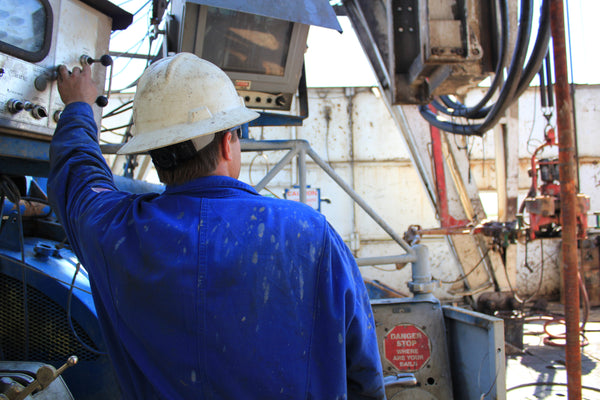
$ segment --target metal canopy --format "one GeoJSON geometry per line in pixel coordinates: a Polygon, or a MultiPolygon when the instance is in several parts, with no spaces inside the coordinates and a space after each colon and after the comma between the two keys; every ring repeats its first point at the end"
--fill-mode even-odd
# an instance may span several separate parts
{"type": "Polygon", "coordinates": [[[251,1],[245,0],[187,0],[193,3],[232,10],[251,14],[255,14],[282,20],[296,22],[333,29],[342,32],[334,10],[327,0],[255,0],[251,1]]]}
{"type": "Polygon", "coordinates": [[[112,30],[120,30],[125,29],[131,24],[133,19],[133,15],[117,6],[108,0],[81,0],[82,3],[86,4],[112,18],[112,30]]]}

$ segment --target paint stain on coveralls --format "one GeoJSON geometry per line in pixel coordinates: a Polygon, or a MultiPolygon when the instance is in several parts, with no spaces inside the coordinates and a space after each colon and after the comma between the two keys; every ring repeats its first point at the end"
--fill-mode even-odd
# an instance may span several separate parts
{"type": "Polygon", "coordinates": [[[267,280],[267,277],[265,277],[263,281],[264,297],[264,303],[266,304],[268,301],[269,296],[270,286],[267,280]]]}
{"type": "Polygon", "coordinates": [[[115,244],[114,250],[117,251],[120,246],[126,239],[127,238],[123,237],[115,244]]]}

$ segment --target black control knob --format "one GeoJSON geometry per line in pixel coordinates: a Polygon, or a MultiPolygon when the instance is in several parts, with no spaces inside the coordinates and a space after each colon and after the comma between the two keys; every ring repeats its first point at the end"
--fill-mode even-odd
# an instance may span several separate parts
{"type": "Polygon", "coordinates": [[[95,103],[100,107],[105,107],[108,103],[108,98],[105,96],[98,96],[96,99],[95,103]]]}
{"type": "Polygon", "coordinates": [[[80,57],[80,60],[81,64],[88,64],[90,65],[97,62],[106,67],[111,66],[113,63],[112,57],[109,55],[102,55],[99,59],[95,59],[85,54],[80,57]]]}
{"type": "MultiPolygon", "coordinates": [[[[113,65],[113,61],[111,56],[107,55],[102,55],[99,59],[95,59],[85,54],[80,57],[80,63],[83,65],[87,64],[90,65],[98,62],[105,67],[108,67],[113,65]]],[[[95,102],[99,107],[105,107],[108,103],[108,97],[104,96],[98,96],[95,102]]],[[[112,79],[112,67],[111,68],[111,81],[112,79]]],[[[109,85],[109,93],[110,91],[110,83],[109,85]]]]}

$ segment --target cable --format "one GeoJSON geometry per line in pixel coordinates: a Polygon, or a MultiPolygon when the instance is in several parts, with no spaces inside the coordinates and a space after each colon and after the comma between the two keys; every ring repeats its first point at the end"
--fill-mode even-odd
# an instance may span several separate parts
{"type": "Polygon", "coordinates": [[[106,118],[121,114],[121,113],[126,112],[132,109],[132,105],[131,107],[126,107],[133,103],[133,100],[128,100],[122,104],[102,116],[103,119],[106,118]]]}
{"type": "MultiPolygon", "coordinates": [[[[527,383],[515,386],[507,389],[507,392],[510,391],[526,387],[533,386],[557,386],[566,387],[569,385],[565,383],[549,382],[533,382],[531,383],[527,383]]],[[[581,388],[584,389],[593,391],[598,392],[600,393],[600,389],[598,388],[587,386],[582,385],[581,388]]]]}
{"type": "MultiPolygon", "coordinates": [[[[1,175],[0,192],[2,199],[2,209],[3,209],[5,197],[15,205],[17,216],[17,224],[19,235],[19,245],[21,257],[21,262],[25,263],[25,257],[23,225],[23,220],[20,207],[21,197],[20,190],[11,178],[5,175],[1,175]]],[[[25,347],[24,351],[26,359],[28,358],[29,350],[29,324],[28,301],[28,288],[26,271],[22,269],[23,302],[25,347]]],[[[3,214],[2,216],[0,231],[5,228],[9,221],[4,221],[3,214]]]]}
{"type": "MultiPolygon", "coordinates": [[[[101,130],[101,133],[108,131],[112,132],[119,129],[129,128],[129,127],[133,126],[133,123],[129,123],[127,124],[115,127],[109,128],[105,128],[101,130]]],[[[117,134],[116,132],[113,133],[117,134]]]]}
{"type": "Polygon", "coordinates": [[[71,303],[73,290],[76,278],[78,274],[81,267],[81,265],[78,261],[68,292],[67,307],[67,317],[68,321],[71,331],[79,343],[87,350],[95,354],[100,355],[106,355],[106,352],[102,352],[98,350],[91,347],[85,343],[83,341],[79,336],[76,331],[73,325],[71,313],[71,303]]]}
{"type": "Polygon", "coordinates": [[[487,256],[489,252],[491,249],[491,247],[488,247],[485,253],[478,262],[468,273],[463,276],[458,278],[458,279],[451,281],[445,281],[441,280],[439,281],[443,284],[452,284],[465,280],[470,274],[474,272],[487,256]]]}
{"type": "MultiPolygon", "coordinates": [[[[71,285],[69,282],[59,279],[42,271],[41,271],[30,265],[26,263],[24,263],[19,260],[6,255],[0,253],[0,258],[19,265],[22,267],[58,282],[67,286],[71,285]]],[[[74,289],[77,289],[87,294],[91,294],[91,291],[74,285],[74,289]]]]}

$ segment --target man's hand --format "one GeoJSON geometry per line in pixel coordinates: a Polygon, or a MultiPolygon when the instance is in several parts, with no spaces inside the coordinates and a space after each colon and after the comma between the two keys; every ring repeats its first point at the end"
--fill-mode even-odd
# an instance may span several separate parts
{"type": "Polygon", "coordinates": [[[74,67],[72,72],[69,72],[65,65],[60,65],[58,68],[58,90],[65,105],[75,102],[85,102],[91,105],[95,102],[97,95],[97,89],[91,77],[91,66],[86,64],[82,69],[78,67],[74,67]]]}

